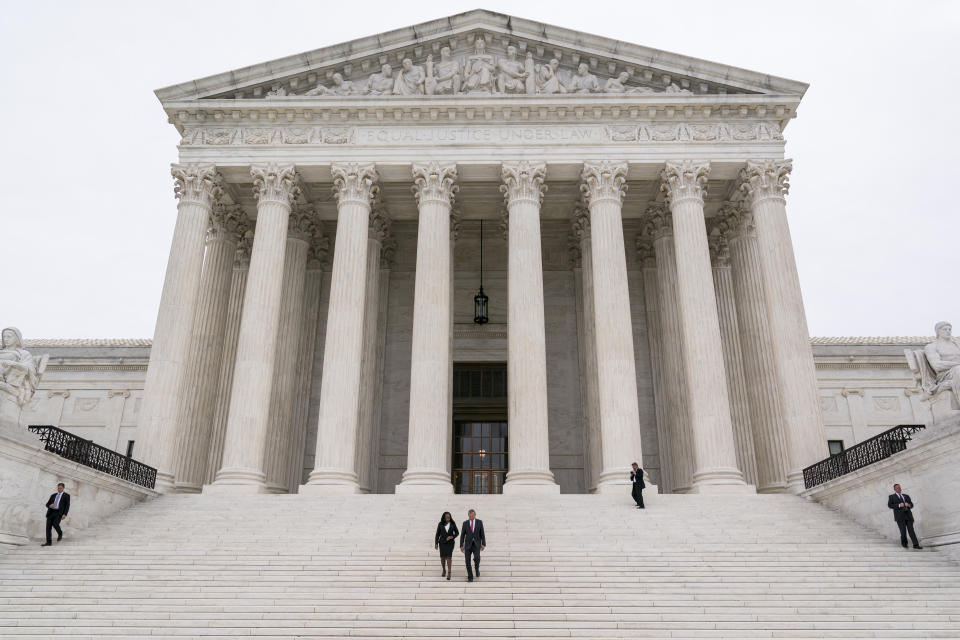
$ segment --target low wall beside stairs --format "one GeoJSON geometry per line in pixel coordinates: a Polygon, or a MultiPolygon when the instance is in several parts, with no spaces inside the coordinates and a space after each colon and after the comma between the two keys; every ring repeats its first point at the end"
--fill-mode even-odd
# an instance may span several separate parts
{"type": "Polygon", "coordinates": [[[953,427],[928,430],[920,433],[908,444],[907,449],[888,458],[808,490],[802,494],[898,542],[899,532],[891,510],[887,506],[888,496],[893,493],[893,484],[900,484],[903,492],[910,495],[914,502],[915,530],[924,547],[936,547],[960,562],[960,472],[960,429],[953,427]]]}

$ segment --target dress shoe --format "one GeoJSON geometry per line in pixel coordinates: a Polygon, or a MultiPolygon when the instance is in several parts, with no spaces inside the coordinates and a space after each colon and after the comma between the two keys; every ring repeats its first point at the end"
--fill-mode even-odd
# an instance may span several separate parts
{"type": "Polygon", "coordinates": [[[40,546],[52,546],[52,543],[48,542],[44,543],[40,546]]]}
{"type": "Polygon", "coordinates": [[[913,549],[923,549],[923,547],[919,545],[914,545],[913,549]]]}
{"type": "Polygon", "coordinates": [[[472,577],[468,577],[468,582],[473,582],[474,579],[472,577]]]}
{"type": "Polygon", "coordinates": [[[908,549],[908,545],[906,543],[902,543],[901,546],[906,549],[907,547],[908,549]]]}
{"type": "Polygon", "coordinates": [[[449,580],[447,581],[451,580],[451,576],[448,575],[446,578],[446,580],[449,580]]]}
{"type": "Polygon", "coordinates": [[[58,542],[62,541],[63,537],[61,534],[60,536],[58,536],[57,540],[58,542]]]}
{"type": "Polygon", "coordinates": [[[475,568],[475,575],[478,579],[480,577],[480,573],[479,568],[475,568]]]}

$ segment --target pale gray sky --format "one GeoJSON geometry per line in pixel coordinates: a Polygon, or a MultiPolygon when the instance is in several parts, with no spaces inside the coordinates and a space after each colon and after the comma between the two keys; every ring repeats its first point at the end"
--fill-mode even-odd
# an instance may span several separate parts
{"type": "Polygon", "coordinates": [[[0,168],[4,282],[0,291],[0,325],[18,325],[27,337],[151,337],[176,211],[169,171],[179,138],[152,92],[156,88],[476,8],[483,8],[807,82],[811,87],[785,134],[795,164],[788,210],[812,335],[931,335],[933,322],[944,318],[960,324],[960,218],[957,211],[957,102],[960,97],[960,2],[932,2],[715,2],[500,1],[427,3],[366,0],[360,3],[166,0],[162,2],[28,2],[6,4],[0,26],[0,118],[5,123],[0,168]]]}

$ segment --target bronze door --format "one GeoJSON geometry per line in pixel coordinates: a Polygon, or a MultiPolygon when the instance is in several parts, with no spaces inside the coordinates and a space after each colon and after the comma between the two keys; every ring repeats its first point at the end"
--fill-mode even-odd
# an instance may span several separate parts
{"type": "Polygon", "coordinates": [[[462,494],[500,494],[508,466],[507,459],[507,423],[503,421],[457,421],[454,425],[453,460],[452,470],[455,492],[462,494]]]}

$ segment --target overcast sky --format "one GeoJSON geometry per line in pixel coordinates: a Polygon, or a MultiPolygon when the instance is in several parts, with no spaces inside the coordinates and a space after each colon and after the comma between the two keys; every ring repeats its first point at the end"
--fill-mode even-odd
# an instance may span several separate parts
{"type": "MultiPolygon", "coordinates": [[[[266,2],[262,0],[131,2],[37,2],[6,3],[0,25],[0,118],[5,124],[0,165],[3,284],[0,290],[0,326],[18,325],[27,337],[152,337],[176,210],[169,170],[179,139],[152,92],[156,88],[477,8],[479,2],[266,2]]],[[[811,86],[785,133],[794,167],[788,210],[812,335],[931,335],[933,322],[947,318],[960,325],[960,221],[958,214],[958,99],[960,95],[960,2],[770,2],[603,2],[488,1],[483,8],[806,82],[811,86]]]]}

